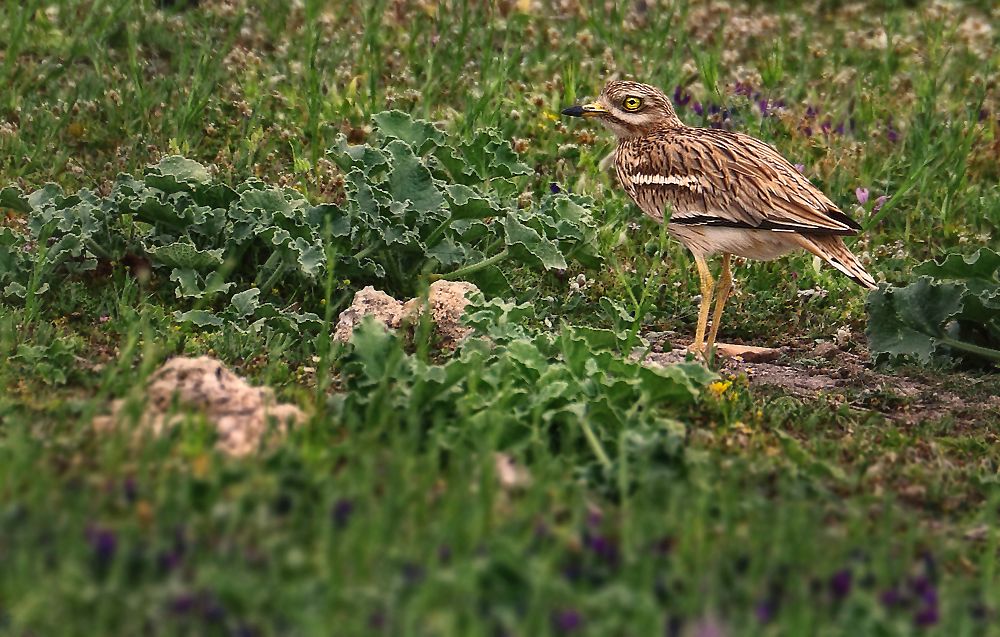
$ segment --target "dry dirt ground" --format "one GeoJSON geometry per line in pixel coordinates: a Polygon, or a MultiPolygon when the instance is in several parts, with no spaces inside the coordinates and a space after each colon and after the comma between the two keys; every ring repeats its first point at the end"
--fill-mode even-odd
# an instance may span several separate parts
{"type": "MultiPolygon", "coordinates": [[[[969,426],[981,424],[1000,425],[1000,374],[985,372],[923,369],[914,367],[890,367],[873,364],[866,349],[855,347],[848,351],[831,342],[815,343],[805,339],[780,347],[733,357],[720,356],[712,365],[725,378],[746,377],[751,386],[769,388],[803,399],[822,396],[847,403],[856,408],[877,411],[892,419],[912,423],[951,417],[958,423],[969,426]]],[[[643,336],[650,345],[648,353],[641,350],[636,353],[648,363],[664,365],[684,360],[687,355],[686,345],[678,335],[667,332],[653,332],[643,336]]]]}

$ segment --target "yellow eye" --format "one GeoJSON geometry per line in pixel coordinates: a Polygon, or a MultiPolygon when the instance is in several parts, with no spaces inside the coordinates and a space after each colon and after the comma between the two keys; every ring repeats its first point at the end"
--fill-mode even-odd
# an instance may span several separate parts
{"type": "Polygon", "coordinates": [[[632,112],[636,111],[640,109],[642,105],[642,101],[639,97],[629,96],[624,99],[622,103],[623,107],[626,111],[632,112]]]}

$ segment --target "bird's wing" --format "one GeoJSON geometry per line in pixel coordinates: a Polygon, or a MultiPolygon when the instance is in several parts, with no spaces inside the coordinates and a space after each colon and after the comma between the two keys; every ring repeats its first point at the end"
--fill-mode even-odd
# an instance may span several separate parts
{"type": "Polygon", "coordinates": [[[619,147],[616,164],[619,177],[628,192],[644,212],[661,219],[666,204],[672,208],[671,223],[693,225],[730,227],[823,235],[853,235],[862,229],[772,147],[752,137],[720,130],[692,128],[623,141],[619,147]]]}

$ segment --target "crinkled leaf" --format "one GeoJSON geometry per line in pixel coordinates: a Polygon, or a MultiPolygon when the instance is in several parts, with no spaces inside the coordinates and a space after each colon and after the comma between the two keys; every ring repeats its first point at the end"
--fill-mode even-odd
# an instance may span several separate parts
{"type": "Polygon", "coordinates": [[[512,213],[508,213],[503,222],[506,233],[506,242],[515,256],[540,263],[545,269],[565,269],[567,265],[565,260],[557,245],[548,239],[541,236],[533,229],[521,223],[512,213]]]}
{"type": "Polygon", "coordinates": [[[255,287],[233,295],[231,299],[231,306],[233,310],[238,317],[247,317],[252,316],[260,305],[259,300],[261,291],[255,287]]]}
{"type": "Polygon", "coordinates": [[[450,208],[452,220],[467,219],[483,219],[497,216],[499,211],[495,204],[489,198],[481,196],[478,192],[462,184],[449,184],[445,189],[452,202],[450,208]]]}
{"type": "Polygon", "coordinates": [[[179,298],[191,298],[195,299],[210,298],[216,294],[228,292],[236,283],[226,282],[213,274],[205,277],[195,270],[184,268],[176,268],[171,271],[169,279],[178,284],[174,294],[179,298]]]}
{"type": "Polygon", "coordinates": [[[353,145],[348,143],[346,136],[339,135],[335,144],[327,153],[342,171],[349,172],[353,169],[358,169],[365,173],[369,174],[388,166],[389,159],[381,150],[368,144],[353,145]]]}
{"type": "Polygon", "coordinates": [[[27,295],[27,288],[19,282],[11,282],[3,289],[4,296],[15,296],[24,299],[27,295]]]}
{"type": "Polygon", "coordinates": [[[513,149],[509,141],[505,140],[498,140],[490,144],[491,156],[491,160],[490,164],[494,174],[507,177],[511,176],[533,174],[532,169],[524,163],[520,162],[517,154],[513,149]]]}
{"type": "Polygon", "coordinates": [[[190,323],[199,327],[213,326],[218,327],[224,324],[224,319],[209,311],[196,309],[185,312],[181,312],[177,311],[173,313],[175,321],[179,323],[190,323]]]}
{"type": "Polygon", "coordinates": [[[922,277],[903,288],[882,288],[871,293],[866,303],[869,316],[866,332],[873,355],[909,355],[924,363],[930,362],[938,346],[939,339],[943,334],[945,323],[963,310],[962,298],[966,287],[958,283],[935,283],[928,277],[922,277]]]}
{"type": "Polygon", "coordinates": [[[466,259],[466,248],[451,238],[446,236],[435,245],[428,247],[426,252],[428,256],[435,258],[444,266],[449,266],[463,263],[466,259]]]}
{"type": "Polygon", "coordinates": [[[427,150],[433,145],[438,146],[445,142],[445,134],[431,123],[424,120],[414,119],[408,114],[398,110],[392,110],[374,114],[372,118],[380,133],[386,136],[393,137],[407,143],[411,147],[421,154],[427,150]]]}
{"type": "Polygon", "coordinates": [[[386,147],[392,157],[392,165],[388,179],[389,191],[395,201],[409,201],[411,209],[424,214],[435,212],[445,204],[444,198],[435,184],[431,173],[420,161],[409,146],[401,141],[395,139],[386,147]]]}
{"type": "Polygon", "coordinates": [[[988,248],[981,248],[968,257],[956,253],[948,254],[942,261],[933,260],[927,261],[915,267],[913,273],[920,275],[926,275],[938,279],[962,280],[973,279],[982,279],[996,282],[1000,276],[1000,253],[988,248]]]}
{"type": "Polygon", "coordinates": [[[156,165],[148,169],[144,182],[167,193],[172,193],[187,189],[195,185],[208,183],[211,179],[208,169],[199,162],[175,155],[165,157],[156,165]]]}
{"type": "Polygon", "coordinates": [[[146,251],[153,260],[169,267],[199,271],[203,271],[216,268],[223,263],[224,248],[201,250],[187,242],[175,242],[168,245],[160,246],[150,246],[146,251]]]}
{"type": "Polygon", "coordinates": [[[21,213],[29,213],[31,209],[28,199],[24,196],[20,189],[15,186],[8,186],[0,190],[0,209],[6,208],[21,213]]]}

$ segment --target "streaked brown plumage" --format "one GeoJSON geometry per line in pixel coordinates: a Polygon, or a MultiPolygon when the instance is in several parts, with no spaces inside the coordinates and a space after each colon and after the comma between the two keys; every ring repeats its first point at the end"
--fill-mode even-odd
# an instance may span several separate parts
{"type": "Polygon", "coordinates": [[[800,247],[820,257],[864,287],[875,288],[875,282],[841,239],[862,229],[770,145],[742,133],[686,126],[677,116],[668,97],[655,87],[634,82],[614,81],[607,84],[596,102],[564,109],[563,114],[597,119],[617,135],[618,145],[614,156],[617,174],[626,191],[644,213],[662,222],[667,209],[671,212],[667,229],[693,253],[701,278],[702,300],[693,350],[709,352],[714,344],[725,301],[731,288],[730,258],[732,254],[768,261],[800,247]],[[715,284],[705,259],[722,252],[722,270],[711,330],[704,344],[708,315],[715,284]]]}

